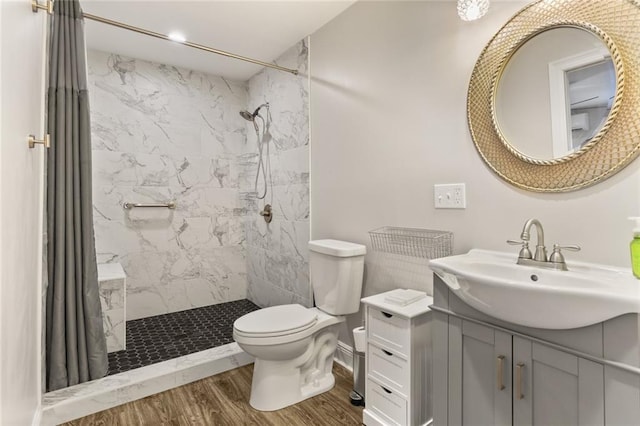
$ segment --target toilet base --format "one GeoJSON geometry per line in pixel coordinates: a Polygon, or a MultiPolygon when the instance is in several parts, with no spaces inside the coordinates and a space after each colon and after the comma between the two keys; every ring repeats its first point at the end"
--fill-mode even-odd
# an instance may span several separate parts
{"type": "Polygon", "coordinates": [[[256,360],[254,366],[250,403],[253,408],[262,411],[275,411],[297,403],[332,389],[335,384],[335,379],[332,373],[318,374],[307,384],[300,386],[300,368],[292,368],[290,362],[256,360]]]}
{"type": "Polygon", "coordinates": [[[256,357],[253,374],[250,404],[253,408],[262,411],[274,411],[294,404],[332,389],[335,383],[335,379],[332,373],[333,357],[337,346],[338,328],[339,324],[344,319],[333,317],[329,323],[315,333],[305,352],[293,360],[267,360],[256,357]]]}

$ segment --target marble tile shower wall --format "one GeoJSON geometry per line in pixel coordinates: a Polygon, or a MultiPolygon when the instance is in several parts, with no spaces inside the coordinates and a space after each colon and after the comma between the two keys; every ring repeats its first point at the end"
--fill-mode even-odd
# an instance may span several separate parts
{"type": "MultiPolygon", "coordinates": [[[[287,51],[275,61],[279,65],[300,70],[298,76],[270,69],[265,69],[250,79],[248,85],[250,110],[267,101],[271,104],[272,126],[271,160],[273,181],[273,220],[268,226],[258,214],[263,205],[263,200],[256,200],[253,192],[257,160],[257,150],[256,137],[252,127],[247,127],[247,149],[242,157],[240,172],[240,185],[247,212],[245,228],[248,270],[248,299],[262,307],[291,303],[298,303],[312,307],[313,300],[309,281],[307,244],[310,236],[309,205],[309,127],[308,40],[303,40],[287,51]]],[[[268,194],[267,203],[272,200],[268,194]]]]}
{"type": "Polygon", "coordinates": [[[245,298],[247,293],[247,264],[244,245],[244,205],[240,197],[240,160],[246,152],[247,126],[237,112],[246,108],[248,97],[246,84],[227,81],[222,78],[188,70],[95,51],[88,51],[93,153],[94,221],[99,262],[120,262],[127,275],[127,319],[134,319],[245,298]],[[146,209],[122,210],[123,202],[157,203],[176,200],[177,209],[146,209]]]}

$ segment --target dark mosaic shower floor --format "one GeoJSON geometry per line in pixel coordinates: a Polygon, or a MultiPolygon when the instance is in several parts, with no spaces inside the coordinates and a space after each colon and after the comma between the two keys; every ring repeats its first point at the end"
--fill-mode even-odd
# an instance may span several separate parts
{"type": "Polygon", "coordinates": [[[232,333],[234,321],[241,316],[260,308],[248,300],[244,299],[237,301],[230,302],[173,313],[139,319],[126,322],[126,350],[115,352],[108,354],[109,368],[109,375],[118,373],[153,364],[233,342],[232,333]]]}

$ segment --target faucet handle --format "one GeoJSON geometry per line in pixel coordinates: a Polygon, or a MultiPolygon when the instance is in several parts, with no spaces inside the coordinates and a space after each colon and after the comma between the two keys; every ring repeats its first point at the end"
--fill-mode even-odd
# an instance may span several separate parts
{"type": "Polygon", "coordinates": [[[570,251],[577,252],[581,250],[581,247],[576,245],[573,245],[561,246],[558,244],[554,244],[553,247],[553,251],[559,251],[562,249],[570,251]]]}
{"type": "MultiPolygon", "coordinates": [[[[565,260],[563,255],[561,252],[562,249],[576,252],[581,250],[580,246],[574,245],[561,246],[558,244],[554,244],[553,248],[553,252],[549,258],[549,262],[554,263],[561,264],[565,264],[565,260]]],[[[562,268],[566,271],[566,266],[562,268]]]]}
{"type": "Polygon", "coordinates": [[[522,259],[530,259],[533,257],[528,245],[529,245],[529,242],[524,240],[519,241],[513,240],[507,240],[506,242],[511,245],[521,245],[522,247],[519,253],[518,257],[522,259]]]}

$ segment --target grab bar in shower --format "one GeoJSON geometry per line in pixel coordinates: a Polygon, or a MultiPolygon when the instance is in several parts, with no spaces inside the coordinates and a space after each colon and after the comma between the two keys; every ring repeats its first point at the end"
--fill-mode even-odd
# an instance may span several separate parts
{"type": "Polygon", "coordinates": [[[175,201],[171,201],[167,203],[133,203],[127,202],[123,203],[123,209],[130,210],[134,208],[164,208],[175,209],[176,205],[175,201]]]}

